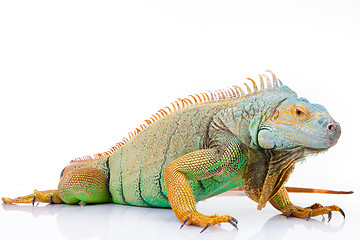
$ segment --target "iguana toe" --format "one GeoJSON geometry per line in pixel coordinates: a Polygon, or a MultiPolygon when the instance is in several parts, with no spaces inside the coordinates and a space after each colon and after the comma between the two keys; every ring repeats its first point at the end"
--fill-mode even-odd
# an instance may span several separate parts
{"type": "Polygon", "coordinates": [[[335,205],[327,206],[323,206],[318,203],[316,203],[311,206],[306,208],[298,207],[299,206],[294,206],[287,212],[282,213],[288,217],[293,216],[293,217],[304,218],[308,221],[309,220],[313,217],[325,214],[329,215],[328,216],[328,223],[332,218],[332,213],[333,211],[337,211],[341,213],[344,217],[345,219],[345,214],[343,210],[337,206],[335,205]]]}
{"type": "Polygon", "coordinates": [[[179,227],[182,228],[185,224],[188,225],[194,225],[201,226],[205,227],[201,230],[201,233],[211,226],[213,226],[223,222],[227,222],[231,224],[234,228],[238,229],[237,224],[238,224],[238,220],[231,216],[227,215],[220,216],[216,214],[212,215],[204,215],[198,212],[192,212],[185,215],[186,217],[183,221],[182,225],[179,227]]]}

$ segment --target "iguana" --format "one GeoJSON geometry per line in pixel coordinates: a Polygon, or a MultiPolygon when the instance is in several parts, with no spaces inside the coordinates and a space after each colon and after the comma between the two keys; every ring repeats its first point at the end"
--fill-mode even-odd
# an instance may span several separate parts
{"type": "Polygon", "coordinates": [[[337,143],[341,132],[340,126],[329,114],[323,106],[311,103],[304,98],[298,98],[296,93],[282,83],[271,71],[260,76],[260,87],[250,78],[253,88],[245,83],[247,93],[237,85],[226,90],[190,95],[186,98],[177,100],[170,105],[160,110],[107,152],[74,159],[62,170],[58,190],[36,191],[32,194],[14,199],[2,198],[5,203],[30,203],[39,202],[77,204],[81,201],[85,203],[105,203],[109,202],[147,207],[171,207],[178,219],[182,224],[203,226],[202,232],[210,226],[227,221],[237,229],[237,219],[228,215],[203,215],[195,209],[196,202],[206,199],[237,187],[241,187],[249,198],[258,203],[257,209],[261,210],[269,202],[284,215],[308,219],[313,216],[328,214],[330,220],[332,211],[338,211],[345,217],[343,210],[336,205],[324,206],[317,203],[305,208],[294,205],[290,200],[284,185],[294,168],[296,163],[305,159],[307,155],[326,151],[337,143]]]}

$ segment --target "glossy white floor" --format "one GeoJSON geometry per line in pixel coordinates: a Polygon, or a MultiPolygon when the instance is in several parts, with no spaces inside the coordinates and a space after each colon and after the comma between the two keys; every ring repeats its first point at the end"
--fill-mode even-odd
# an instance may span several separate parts
{"type": "Polygon", "coordinates": [[[358,195],[348,195],[334,196],[315,194],[301,194],[295,193],[290,196],[297,204],[306,206],[318,201],[324,204],[330,204],[337,203],[343,208],[346,214],[346,220],[338,213],[334,213],[331,221],[327,223],[327,217],[318,216],[308,221],[303,219],[289,218],[279,215],[277,211],[269,205],[262,211],[256,210],[256,204],[244,196],[220,196],[212,198],[198,204],[199,211],[206,213],[230,214],[238,219],[238,232],[229,224],[223,224],[209,228],[204,233],[199,234],[201,228],[194,226],[186,226],[182,229],[179,229],[180,224],[170,209],[155,209],[134,207],[111,204],[78,206],[58,205],[50,205],[42,204],[34,207],[23,205],[3,205],[0,210],[1,239],[25,239],[30,236],[37,239],[72,239],[76,240],[87,239],[252,239],[357,239],[360,233],[360,222],[359,218],[360,212],[359,205],[356,200],[358,195]]]}

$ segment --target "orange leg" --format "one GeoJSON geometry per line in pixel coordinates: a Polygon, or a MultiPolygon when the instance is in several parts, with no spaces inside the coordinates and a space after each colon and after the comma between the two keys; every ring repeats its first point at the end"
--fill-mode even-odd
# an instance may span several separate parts
{"type": "Polygon", "coordinates": [[[216,174],[221,167],[216,156],[218,151],[210,149],[205,149],[189,153],[177,159],[169,164],[165,169],[164,173],[165,181],[169,202],[177,218],[183,223],[181,226],[193,224],[193,225],[204,226],[202,232],[211,226],[224,222],[228,222],[234,226],[237,230],[237,220],[229,215],[220,216],[216,214],[212,215],[204,215],[197,211],[195,205],[195,198],[188,180],[196,180],[208,178],[216,174]],[[213,166],[219,166],[218,170],[213,166]]]}

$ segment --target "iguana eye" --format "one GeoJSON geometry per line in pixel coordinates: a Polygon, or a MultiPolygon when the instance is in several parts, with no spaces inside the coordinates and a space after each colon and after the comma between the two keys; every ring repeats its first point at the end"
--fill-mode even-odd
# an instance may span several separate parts
{"type": "Polygon", "coordinates": [[[295,117],[300,120],[303,121],[307,120],[308,118],[306,111],[306,110],[300,107],[296,107],[295,110],[295,117]]]}

